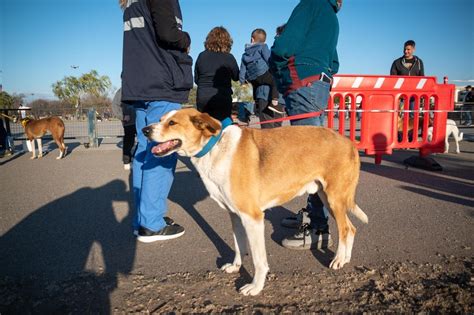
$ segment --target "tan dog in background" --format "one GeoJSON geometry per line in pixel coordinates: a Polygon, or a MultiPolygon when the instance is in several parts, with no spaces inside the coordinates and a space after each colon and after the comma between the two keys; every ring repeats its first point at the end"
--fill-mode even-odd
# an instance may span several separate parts
{"type": "Polygon", "coordinates": [[[190,157],[212,198],[223,208],[229,211],[232,224],[235,246],[235,256],[233,262],[225,264],[221,269],[229,273],[238,272],[242,263],[241,256],[247,254],[247,244],[249,245],[255,270],[255,274],[252,282],[243,286],[239,291],[245,295],[256,295],[263,289],[268,269],[264,235],[264,210],[283,204],[305,193],[317,193],[336,221],[339,235],[339,240],[336,254],[329,267],[337,270],[350,261],[356,228],[351,224],[347,214],[351,212],[363,222],[368,223],[367,215],[356,205],[355,196],[359,176],[360,162],[358,152],[350,140],[327,128],[308,126],[294,126],[262,130],[239,127],[233,124],[223,130],[220,122],[194,109],[185,109],[177,111],[173,111],[162,117],[160,123],[143,128],[144,135],[160,143],[151,149],[155,156],[166,156],[175,152],[181,155],[190,157]],[[205,155],[198,157],[209,141],[217,140],[216,144],[205,155]]]}
{"type": "Polygon", "coordinates": [[[29,118],[25,118],[21,119],[21,123],[24,128],[25,132],[27,138],[30,142],[32,150],[32,155],[31,159],[36,159],[35,144],[35,138],[38,144],[38,158],[41,158],[43,154],[42,145],[42,137],[49,131],[51,134],[60,151],[60,153],[57,159],[61,159],[66,155],[67,149],[64,143],[64,138],[65,126],[63,121],[58,117],[50,117],[36,120],[29,118]]]}

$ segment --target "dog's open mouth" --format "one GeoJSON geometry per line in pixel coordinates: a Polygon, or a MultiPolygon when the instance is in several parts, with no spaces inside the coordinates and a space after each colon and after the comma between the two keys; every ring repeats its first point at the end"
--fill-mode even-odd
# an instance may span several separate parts
{"type": "Polygon", "coordinates": [[[152,146],[151,152],[156,156],[163,156],[172,151],[174,151],[180,147],[181,147],[182,143],[182,141],[178,139],[175,139],[160,143],[153,147],[152,146]]]}

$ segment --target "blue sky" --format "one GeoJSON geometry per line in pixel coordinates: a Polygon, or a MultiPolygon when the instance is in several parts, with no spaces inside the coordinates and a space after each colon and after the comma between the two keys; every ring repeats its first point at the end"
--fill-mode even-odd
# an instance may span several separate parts
{"type": "MultiPolygon", "coordinates": [[[[50,85],[68,75],[80,75],[95,68],[101,75],[108,75],[117,89],[120,85],[122,42],[122,13],[115,0],[0,0],[0,79],[4,90],[10,93],[24,93],[34,98],[52,94],[50,85]],[[79,69],[72,69],[70,65],[78,65],[79,69]]],[[[440,82],[445,74],[452,80],[474,80],[474,26],[472,16],[474,9],[474,0],[346,0],[339,14],[340,32],[338,48],[341,74],[388,74],[392,61],[402,55],[403,43],[410,38],[417,42],[417,54],[424,62],[426,75],[437,76],[440,82]]],[[[180,0],[183,16],[184,30],[190,33],[192,40],[191,54],[194,60],[203,49],[203,43],[209,30],[215,26],[225,26],[235,40],[232,52],[240,64],[240,58],[251,31],[258,27],[264,28],[270,36],[267,42],[271,47],[275,28],[287,20],[299,0],[180,0]]],[[[454,82],[466,86],[467,82],[454,82]]]]}

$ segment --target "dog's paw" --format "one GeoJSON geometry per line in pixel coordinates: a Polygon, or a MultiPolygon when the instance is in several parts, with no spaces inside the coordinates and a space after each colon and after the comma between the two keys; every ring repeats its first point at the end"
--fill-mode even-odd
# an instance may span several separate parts
{"type": "Polygon", "coordinates": [[[38,155],[38,159],[43,157],[43,155],[38,155]]]}
{"type": "Polygon", "coordinates": [[[32,156],[31,158],[30,156],[30,160],[32,160],[36,159],[36,156],[32,156]]]}
{"type": "Polygon", "coordinates": [[[257,295],[262,291],[263,287],[263,285],[261,286],[257,286],[257,285],[253,283],[249,283],[240,288],[240,293],[246,296],[250,295],[253,296],[257,295]]]}
{"type": "Polygon", "coordinates": [[[342,268],[345,264],[349,262],[350,258],[349,259],[349,260],[344,257],[338,257],[336,256],[331,262],[329,266],[332,269],[337,270],[342,268]]]}
{"type": "Polygon", "coordinates": [[[242,265],[236,265],[229,263],[227,263],[220,268],[221,270],[226,272],[227,273],[234,273],[239,271],[241,266],[242,265]]]}
{"type": "Polygon", "coordinates": [[[460,151],[456,151],[457,154],[460,154],[460,151]]]}
{"type": "Polygon", "coordinates": [[[55,158],[58,160],[62,158],[63,157],[59,156],[55,158]]]}
{"type": "Polygon", "coordinates": [[[446,154],[449,152],[447,151],[445,151],[442,153],[446,154]]]}

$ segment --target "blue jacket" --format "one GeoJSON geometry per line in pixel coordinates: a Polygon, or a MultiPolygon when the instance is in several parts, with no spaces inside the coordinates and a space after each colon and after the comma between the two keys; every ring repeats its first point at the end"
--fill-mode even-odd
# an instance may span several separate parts
{"type": "Polygon", "coordinates": [[[251,81],[262,75],[269,70],[268,62],[270,55],[270,51],[268,47],[265,43],[256,43],[252,44],[246,44],[245,51],[242,57],[239,76],[239,80],[242,84],[246,81],[251,81]]]}
{"type": "Polygon", "coordinates": [[[193,87],[192,68],[192,59],[186,52],[191,42],[188,33],[182,31],[182,17],[178,0],[129,0],[123,16],[124,24],[122,87],[122,101],[166,101],[178,103],[185,103],[188,99],[189,91],[193,87]]]}
{"type": "Polygon", "coordinates": [[[338,8],[335,0],[301,0],[294,9],[282,33],[276,37],[271,50],[270,69],[275,78],[280,93],[286,94],[301,87],[314,80],[323,72],[330,76],[338,72],[339,64],[336,48],[339,34],[339,23],[336,15],[338,8]]]}

